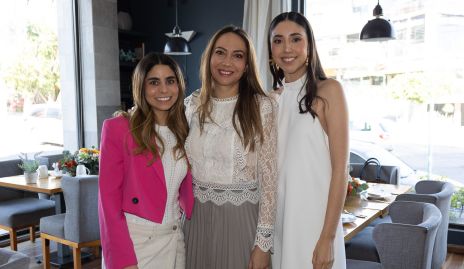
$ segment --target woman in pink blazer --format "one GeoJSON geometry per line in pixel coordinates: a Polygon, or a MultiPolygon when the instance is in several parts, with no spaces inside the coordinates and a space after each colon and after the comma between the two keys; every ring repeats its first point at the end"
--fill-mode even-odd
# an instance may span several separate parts
{"type": "Polygon", "coordinates": [[[103,268],[113,269],[126,268],[185,268],[185,249],[181,223],[182,211],[189,219],[193,206],[192,178],[189,171],[183,143],[188,133],[188,126],[185,116],[183,103],[185,87],[184,80],[179,67],[171,57],[165,55],[152,53],[144,57],[137,66],[134,72],[132,84],[135,107],[128,113],[119,111],[118,116],[104,121],[102,130],[99,185],[99,215],[101,238],[103,253],[103,268]]]}

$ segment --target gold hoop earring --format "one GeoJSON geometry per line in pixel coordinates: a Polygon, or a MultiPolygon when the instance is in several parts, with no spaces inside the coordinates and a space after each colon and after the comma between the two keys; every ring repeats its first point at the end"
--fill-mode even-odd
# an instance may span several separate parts
{"type": "Polygon", "coordinates": [[[269,62],[269,64],[275,68],[277,72],[281,69],[280,68],[273,60],[274,59],[270,59],[269,62]]]}

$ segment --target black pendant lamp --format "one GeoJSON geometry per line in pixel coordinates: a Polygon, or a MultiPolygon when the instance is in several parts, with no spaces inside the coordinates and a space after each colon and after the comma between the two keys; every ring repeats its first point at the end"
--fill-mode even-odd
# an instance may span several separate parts
{"type": "Polygon", "coordinates": [[[180,28],[178,25],[178,17],[177,0],[175,1],[176,19],[176,24],[174,28],[173,27],[173,32],[172,37],[169,37],[167,42],[165,45],[164,49],[164,53],[170,55],[190,55],[191,51],[188,43],[187,40],[182,37],[182,33],[180,28]]]}
{"type": "Polygon", "coordinates": [[[380,17],[383,16],[383,12],[378,0],[378,4],[376,6],[373,11],[373,16],[375,16],[375,19],[369,21],[363,28],[360,35],[360,40],[365,41],[384,41],[388,40],[395,39],[395,35],[394,30],[389,20],[386,20],[380,17]]]}

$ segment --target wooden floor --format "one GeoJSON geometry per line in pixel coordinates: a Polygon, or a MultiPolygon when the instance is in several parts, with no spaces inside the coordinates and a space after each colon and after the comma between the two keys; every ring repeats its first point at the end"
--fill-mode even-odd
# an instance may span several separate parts
{"type": "MultiPolygon", "coordinates": [[[[36,269],[43,268],[43,264],[37,262],[39,261],[38,257],[40,257],[42,253],[41,250],[41,241],[39,237],[34,244],[28,241],[18,244],[18,251],[27,255],[32,258],[31,259],[30,269],[36,269]]],[[[446,261],[442,269],[464,269],[464,254],[450,253],[447,257],[446,261]]],[[[101,269],[101,259],[92,258],[91,260],[84,262],[82,268],[85,269],[101,269]]],[[[51,241],[51,251],[54,251],[56,249],[56,245],[51,241]]],[[[70,265],[62,268],[72,268],[72,264],[70,265]]],[[[10,247],[4,247],[8,249],[10,247]]]]}

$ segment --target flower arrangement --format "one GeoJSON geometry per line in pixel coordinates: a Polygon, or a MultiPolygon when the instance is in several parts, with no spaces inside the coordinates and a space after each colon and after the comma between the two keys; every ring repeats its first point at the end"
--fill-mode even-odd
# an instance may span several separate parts
{"type": "Polygon", "coordinates": [[[90,170],[90,174],[95,175],[99,175],[99,161],[100,151],[93,146],[90,148],[82,148],[77,151],[73,154],[70,153],[70,151],[66,150],[63,151],[63,158],[58,163],[58,169],[64,173],[68,173],[72,176],[76,176],[76,168],[78,164],[84,165],[90,170]]]}
{"type": "Polygon", "coordinates": [[[362,193],[367,190],[369,186],[368,185],[365,180],[361,180],[358,178],[351,177],[348,181],[347,195],[352,196],[360,195],[362,193]]]}
{"type": "Polygon", "coordinates": [[[75,156],[71,154],[69,150],[64,150],[63,153],[63,157],[62,159],[58,161],[58,169],[61,170],[62,170],[63,174],[69,173],[71,176],[75,176],[76,174],[76,168],[78,163],[75,161],[74,157],[75,156]]]}
{"type": "Polygon", "coordinates": [[[78,164],[82,164],[86,166],[90,171],[90,174],[94,175],[98,175],[99,173],[99,161],[100,151],[93,146],[90,148],[82,148],[77,151],[75,155],[76,156],[75,160],[76,160],[78,164]]]}
{"type": "Polygon", "coordinates": [[[20,168],[26,173],[33,173],[37,171],[39,165],[38,156],[42,153],[40,152],[39,152],[35,154],[33,159],[29,159],[27,153],[20,153],[19,157],[21,161],[21,163],[17,165],[20,168]]]}

